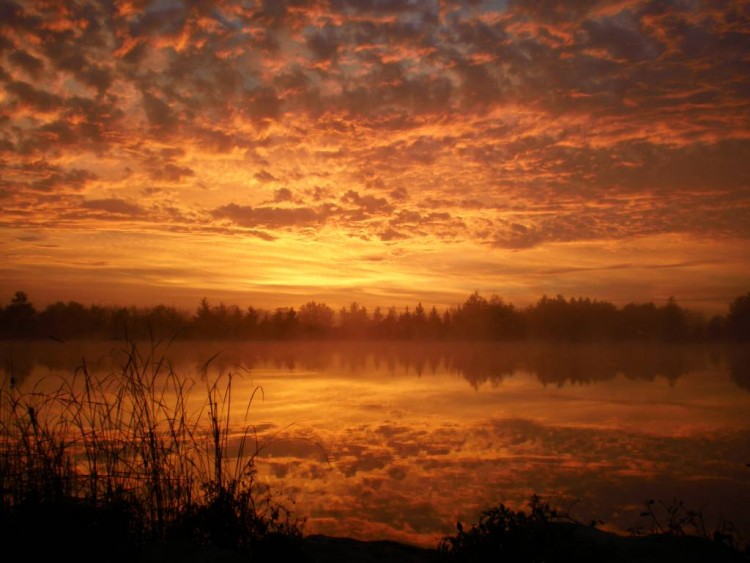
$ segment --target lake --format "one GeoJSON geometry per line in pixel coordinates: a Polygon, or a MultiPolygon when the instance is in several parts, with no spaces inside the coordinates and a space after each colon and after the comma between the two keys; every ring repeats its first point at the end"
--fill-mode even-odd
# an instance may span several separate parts
{"type": "MultiPolygon", "coordinates": [[[[521,508],[535,492],[585,523],[595,520],[605,529],[623,532],[638,526],[650,531],[651,519],[640,515],[649,499],[668,506],[678,501],[702,514],[709,528],[731,523],[746,537],[750,534],[750,377],[746,353],[717,346],[492,344],[410,343],[179,343],[158,346],[156,353],[170,359],[174,372],[204,389],[203,379],[232,373],[232,426],[235,436],[250,424],[259,436],[258,474],[297,515],[308,517],[304,532],[370,539],[391,539],[433,547],[443,535],[455,532],[455,521],[476,522],[480,511],[501,502],[521,508]]],[[[44,390],[49,381],[70,377],[85,357],[88,370],[112,371],[112,352],[119,343],[5,343],[2,347],[5,383],[12,374],[18,387],[44,390]]]]}

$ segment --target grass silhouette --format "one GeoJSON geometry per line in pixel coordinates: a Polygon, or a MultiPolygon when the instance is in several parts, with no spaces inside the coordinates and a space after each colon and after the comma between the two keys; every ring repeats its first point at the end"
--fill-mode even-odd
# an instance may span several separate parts
{"type": "MultiPolygon", "coordinates": [[[[176,374],[156,343],[144,348],[129,341],[111,354],[117,368],[101,377],[83,361],[70,380],[40,380],[28,391],[16,387],[12,375],[0,386],[0,540],[7,546],[15,545],[51,553],[72,541],[79,541],[94,560],[130,560],[143,544],[178,537],[190,542],[251,553],[262,551],[265,541],[300,538],[304,521],[295,518],[271,492],[256,481],[255,462],[259,447],[253,426],[246,424],[237,435],[229,425],[232,406],[232,373],[209,377],[209,360],[203,370],[204,391],[199,384],[176,374]],[[229,455],[230,440],[237,453],[229,455]]],[[[244,407],[246,423],[254,397],[263,390],[257,387],[244,407]]]]}

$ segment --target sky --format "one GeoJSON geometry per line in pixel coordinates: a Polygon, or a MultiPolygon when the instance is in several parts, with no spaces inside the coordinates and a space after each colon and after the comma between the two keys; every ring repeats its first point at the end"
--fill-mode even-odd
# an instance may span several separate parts
{"type": "Polygon", "coordinates": [[[73,299],[86,303],[194,307],[201,298],[246,306],[296,306],[311,300],[335,304],[455,306],[476,290],[524,306],[547,294],[631,302],[664,302],[671,296],[688,308],[723,313],[731,300],[750,291],[750,1],[549,0],[403,1],[392,0],[232,1],[116,0],[97,2],[8,2],[0,10],[0,303],[22,289],[36,305],[73,299]]]}

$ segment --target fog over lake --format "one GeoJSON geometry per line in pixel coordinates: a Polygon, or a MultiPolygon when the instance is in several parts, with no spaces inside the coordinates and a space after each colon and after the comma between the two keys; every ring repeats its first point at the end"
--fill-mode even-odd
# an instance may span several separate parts
{"type": "MultiPolygon", "coordinates": [[[[520,508],[532,493],[538,493],[583,521],[601,520],[604,528],[621,531],[651,523],[640,515],[647,500],[682,501],[691,509],[702,510],[708,526],[727,520],[749,535],[750,466],[750,371],[746,353],[721,346],[484,344],[413,343],[180,343],[158,345],[152,358],[168,358],[175,373],[193,383],[194,408],[200,409],[204,380],[232,373],[232,445],[247,425],[253,426],[259,443],[258,476],[300,515],[308,517],[304,532],[372,539],[395,539],[433,547],[440,537],[455,530],[455,521],[475,522],[480,511],[502,501],[520,508]]],[[[122,343],[7,343],[2,343],[3,385],[48,392],[84,363],[92,373],[115,373],[122,343]]],[[[149,344],[142,344],[141,353],[150,354],[149,344]]]]}

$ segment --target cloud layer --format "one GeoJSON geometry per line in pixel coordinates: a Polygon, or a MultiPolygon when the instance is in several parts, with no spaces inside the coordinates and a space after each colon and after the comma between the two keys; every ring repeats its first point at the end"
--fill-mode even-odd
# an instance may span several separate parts
{"type": "Polygon", "coordinates": [[[107,3],[4,3],[0,36],[0,198],[4,210],[0,226],[11,235],[74,229],[183,233],[173,244],[190,244],[189,236],[212,236],[222,247],[243,239],[260,242],[325,240],[326,236],[366,242],[379,253],[469,245],[500,257],[553,245],[677,237],[738,241],[745,252],[750,234],[750,80],[748,73],[750,6],[748,2],[608,0],[586,2],[564,9],[545,1],[418,2],[321,0],[314,2],[122,2],[107,3]]]}

